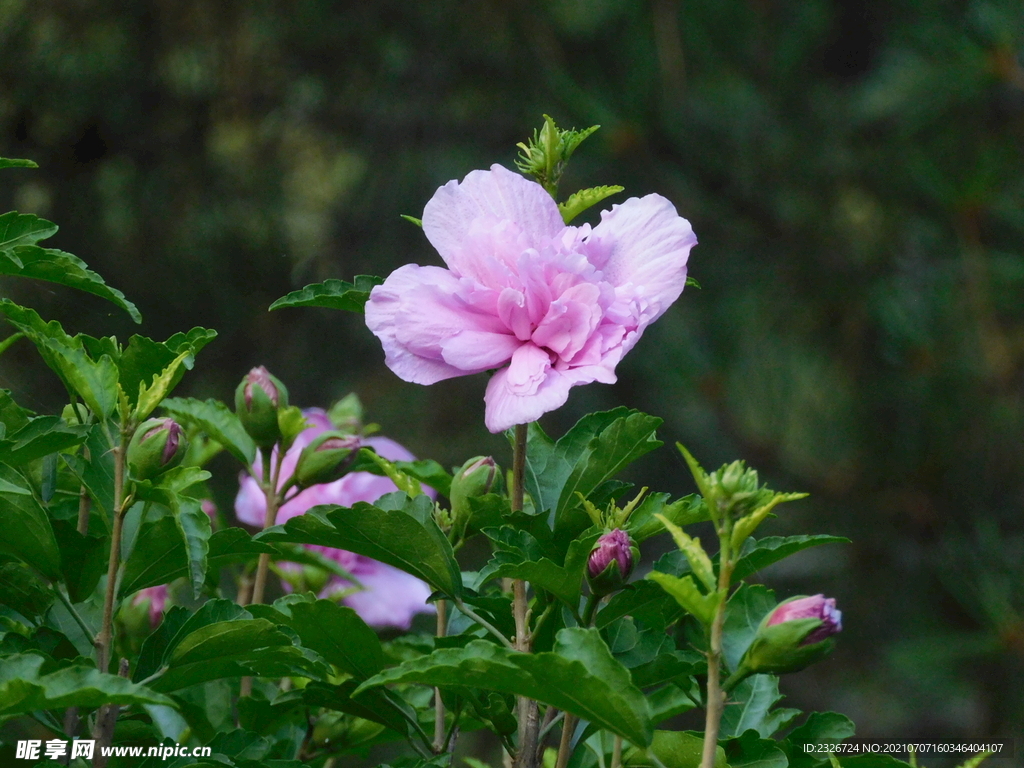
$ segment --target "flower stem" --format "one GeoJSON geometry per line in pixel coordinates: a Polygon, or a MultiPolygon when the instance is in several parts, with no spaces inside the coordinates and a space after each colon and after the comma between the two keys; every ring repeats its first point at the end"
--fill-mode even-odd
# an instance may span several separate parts
{"type": "Polygon", "coordinates": [[[576,716],[566,713],[562,726],[561,737],[556,762],[556,768],[566,768],[568,761],[572,755],[571,743],[572,737],[575,731],[578,720],[576,716]]]}
{"type": "Polygon", "coordinates": [[[721,685],[720,676],[723,647],[722,643],[726,608],[726,604],[734,565],[731,549],[732,526],[730,517],[727,513],[717,524],[720,545],[718,591],[720,597],[710,629],[710,647],[708,655],[708,670],[705,731],[701,764],[701,768],[714,768],[719,730],[726,699],[726,694],[721,685]]]}
{"type": "MultiPolygon", "coordinates": [[[[273,473],[271,469],[271,450],[263,453],[263,472],[262,481],[266,510],[263,531],[275,525],[278,510],[279,496],[277,486],[278,476],[281,464],[280,455],[273,473]]],[[[263,602],[270,557],[268,553],[262,553],[259,558],[250,604],[258,604],[263,602]]]]}
{"type": "Polygon", "coordinates": [[[621,768],[622,762],[622,756],[623,738],[615,734],[613,742],[613,751],[611,764],[611,768],[621,768]]]}
{"type": "MultiPolygon", "coordinates": [[[[526,697],[518,697],[518,733],[519,739],[518,750],[514,768],[536,768],[537,764],[536,749],[540,724],[537,703],[526,697]]],[[[515,426],[515,438],[513,454],[513,468],[511,498],[511,510],[515,512],[523,510],[525,469],[528,432],[528,425],[523,424],[515,426]]],[[[526,653],[531,652],[531,640],[529,628],[529,612],[526,581],[516,578],[513,582],[513,611],[516,631],[515,642],[515,650],[526,653]]]]}
{"type": "Polygon", "coordinates": [[[120,563],[120,549],[122,533],[123,515],[125,455],[127,444],[126,436],[122,435],[121,443],[112,449],[114,460],[114,494],[112,514],[112,526],[103,614],[101,628],[94,642],[97,653],[97,668],[104,673],[109,671],[112,642],[113,605],[115,596],[117,573],[120,563]]]}
{"type": "MultiPolygon", "coordinates": [[[[444,750],[445,742],[445,710],[440,687],[435,687],[434,695],[435,705],[434,751],[439,754],[444,750]]],[[[436,602],[437,620],[436,634],[438,638],[446,636],[447,624],[447,603],[443,599],[436,602]]]]}
{"type": "MultiPolygon", "coordinates": [[[[283,491],[278,490],[279,475],[284,452],[279,450],[277,461],[272,472],[272,450],[263,450],[261,487],[264,493],[266,510],[263,531],[274,526],[283,491]]],[[[250,598],[245,604],[261,604],[263,601],[270,559],[269,553],[261,553],[259,558],[250,598]]],[[[241,678],[239,695],[244,698],[251,696],[253,681],[251,675],[241,678]]]]}

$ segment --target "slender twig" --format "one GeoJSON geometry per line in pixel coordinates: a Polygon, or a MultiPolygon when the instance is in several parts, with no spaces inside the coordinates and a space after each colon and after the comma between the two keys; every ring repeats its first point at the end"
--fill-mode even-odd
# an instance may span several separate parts
{"type": "MultiPolygon", "coordinates": [[[[263,530],[267,530],[275,524],[278,510],[284,493],[277,488],[284,452],[279,443],[277,460],[272,469],[272,449],[262,449],[262,474],[260,484],[265,500],[265,516],[263,530]]],[[[259,557],[251,594],[245,605],[259,604],[263,602],[270,561],[270,553],[261,553],[259,557]]],[[[252,690],[253,680],[252,676],[244,676],[240,682],[240,697],[250,697],[252,690]]]]}
{"type": "MultiPolygon", "coordinates": [[[[263,531],[275,525],[281,495],[277,488],[278,482],[278,477],[284,452],[279,447],[277,463],[271,472],[271,450],[263,450],[263,467],[262,486],[265,497],[266,507],[263,531]]],[[[258,604],[263,602],[270,557],[270,553],[262,553],[259,558],[250,604],[258,604]]]]}
{"type": "Polygon", "coordinates": [[[83,632],[86,638],[94,637],[94,631],[89,627],[80,614],[74,607],[70,600],[63,592],[57,584],[51,584],[52,590],[76,622],[83,632]]]}
{"type": "Polygon", "coordinates": [[[723,654],[723,636],[727,597],[734,565],[731,549],[732,526],[730,513],[726,512],[716,523],[720,542],[718,592],[720,597],[711,626],[709,651],[707,655],[708,665],[705,730],[702,755],[701,768],[714,768],[720,725],[725,706],[726,694],[720,683],[721,662],[723,654]]]}
{"type": "Polygon", "coordinates": [[[97,667],[102,672],[108,672],[111,654],[113,610],[117,579],[117,573],[120,563],[120,552],[123,518],[125,454],[128,440],[126,434],[122,434],[120,444],[112,449],[114,456],[114,493],[110,550],[108,564],[102,623],[100,631],[95,640],[95,645],[97,652],[97,667]]]}
{"type": "Polygon", "coordinates": [[[504,646],[511,650],[516,650],[514,644],[506,637],[493,625],[460,600],[456,600],[455,604],[461,612],[473,620],[489,632],[496,638],[501,641],[504,646]]]}
{"type": "MultiPolygon", "coordinates": [[[[96,743],[96,755],[93,761],[93,768],[105,768],[108,760],[104,747],[109,747],[112,742],[115,726],[120,710],[120,705],[108,703],[100,707],[97,713],[94,732],[96,743]]],[[[127,679],[129,675],[129,664],[128,659],[122,658],[119,663],[118,676],[127,679]]]]}
{"type": "Polygon", "coordinates": [[[578,720],[576,716],[567,713],[564,719],[561,733],[561,737],[556,762],[556,768],[566,768],[569,760],[572,754],[572,738],[574,734],[578,720]]]}
{"type": "Polygon", "coordinates": [[[588,627],[591,625],[595,609],[600,599],[595,594],[591,593],[588,597],[581,620],[581,626],[588,627]]]}
{"type": "Polygon", "coordinates": [[[531,647],[535,641],[543,625],[552,613],[556,605],[556,601],[552,600],[544,610],[535,623],[532,631],[529,637],[529,640],[531,647]]]}
{"type": "MultiPolygon", "coordinates": [[[[445,742],[445,709],[440,687],[435,687],[434,695],[435,701],[434,751],[439,754],[444,750],[445,742]]],[[[438,638],[446,637],[447,628],[447,619],[446,600],[437,600],[436,607],[437,616],[436,633],[438,638]]]]}
{"type": "Polygon", "coordinates": [[[615,734],[613,742],[613,749],[611,767],[609,768],[621,768],[622,762],[622,751],[623,741],[622,736],[615,734]]]}
{"type": "MultiPolygon", "coordinates": [[[[536,749],[539,724],[537,703],[526,697],[519,697],[518,702],[519,728],[519,745],[515,768],[537,768],[536,749]]],[[[523,509],[525,471],[528,431],[528,425],[523,424],[515,426],[515,439],[513,455],[513,468],[511,509],[514,513],[523,509]]],[[[516,629],[515,650],[526,653],[531,652],[531,637],[529,629],[529,608],[526,581],[517,578],[513,582],[513,611],[516,629]]]]}
{"type": "Polygon", "coordinates": [[[545,718],[538,738],[543,739],[562,719],[565,715],[564,711],[560,711],[553,707],[549,707],[545,714],[545,718]]]}
{"type": "Polygon", "coordinates": [[[161,667],[155,672],[137,683],[138,685],[143,686],[147,685],[160,677],[168,671],[169,667],[165,665],[161,667]]]}

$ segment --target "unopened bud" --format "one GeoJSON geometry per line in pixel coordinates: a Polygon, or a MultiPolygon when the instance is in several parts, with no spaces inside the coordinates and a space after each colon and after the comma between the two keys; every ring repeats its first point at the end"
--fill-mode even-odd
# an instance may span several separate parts
{"type": "Polygon", "coordinates": [[[281,435],[277,417],[278,409],[288,407],[288,393],[286,387],[264,367],[260,366],[251,370],[242,381],[236,390],[236,413],[248,433],[261,448],[269,448],[277,442],[281,435]]]}
{"type": "Polygon", "coordinates": [[[472,515],[469,499],[491,493],[500,493],[503,488],[502,473],[492,457],[479,456],[468,460],[454,475],[449,496],[451,503],[453,524],[460,532],[465,530],[472,515]]]}
{"type": "Polygon", "coordinates": [[[141,480],[148,480],[179,464],[187,448],[187,441],[180,425],[171,418],[160,418],[146,420],[136,431],[127,449],[127,461],[134,478],[141,480]]]}
{"type": "Polygon", "coordinates": [[[333,482],[343,476],[354,461],[360,447],[359,437],[334,431],[328,431],[320,434],[307,446],[302,451],[296,465],[295,477],[300,486],[305,487],[316,484],[333,482]]]}
{"type": "Polygon", "coordinates": [[[623,529],[615,529],[599,537],[595,547],[589,555],[587,566],[587,578],[592,592],[599,596],[607,595],[622,588],[628,580],[639,554],[628,534],[623,529]]]}
{"type": "Polygon", "coordinates": [[[831,637],[842,630],[841,612],[836,609],[836,600],[819,595],[792,598],[780,604],[763,619],[751,644],[744,656],[740,666],[748,674],[765,673],[778,674],[798,671],[828,654],[835,644],[831,637]]]}

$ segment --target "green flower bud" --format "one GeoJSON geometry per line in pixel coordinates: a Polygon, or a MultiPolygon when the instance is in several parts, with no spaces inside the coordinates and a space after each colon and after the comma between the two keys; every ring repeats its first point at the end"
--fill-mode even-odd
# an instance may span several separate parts
{"type": "Polygon", "coordinates": [[[126,458],[132,474],[136,479],[147,480],[157,476],[179,464],[187,449],[187,441],[181,427],[171,418],[157,418],[145,421],[136,431],[128,447],[126,458]]]}
{"type": "Polygon", "coordinates": [[[795,597],[780,604],[762,620],[754,639],[743,657],[739,668],[745,675],[761,673],[779,674],[798,671],[826,656],[835,645],[831,636],[841,631],[841,612],[835,608],[835,600],[819,595],[807,597],[795,597]]]}
{"type": "Polygon", "coordinates": [[[305,487],[317,484],[333,482],[343,476],[356,458],[360,445],[358,437],[335,431],[326,431],[317,436],[311,443],[302,450],[296,465],[295,476],[300,486],[305,487]]]}
{"type": "Polygon", "coordinates": [[[251,370],[242,381],[236,390],[236,412],[243,426],[260,448],[271,448],[282,436],[278,424],[278,409],[288,407],[288,391],[281,381],[269,373],[265,367],[261,366],[251,370]]]}
{"type": "Polygon", "coordinates": [[[503,488],[502,472],[492,457],[477,456],[469,460],[458,470],[453,478],[449,495],[454,526],[460,532],[464,531],[472,515],[472,510],[469,504],[469,498],[494,493],[500,493],[503,488]]]}

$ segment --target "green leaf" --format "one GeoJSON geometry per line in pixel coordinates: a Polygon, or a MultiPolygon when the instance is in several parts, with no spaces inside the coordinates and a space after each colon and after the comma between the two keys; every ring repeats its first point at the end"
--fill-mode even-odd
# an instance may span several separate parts
{"type": "Polygon", "coordinates": [[[749,730],[754,730],[764,739],[770,738],[775,732],[789,724],[795,717],[801,714],[799,710],[789,709],[771,710],[783,697],[779,692],[777,676],[763,674],[757,674],[748,678],[735,687],[730,696],[730,705],[726,707],[721,723],[720,737],[725,738],[742,735],[749,730]]]}
{"type": "Polygon", "coordinates": [[[191,351],[184,351],[177,357],[159,374],[154,376],[150,384],[140,383],[138,393],[135,417],[139,422],[146,419],[180,380],[186,360],[192,357],[191,351]]]}
{"type": "Polygon", "coordinates": [[[386,670],[363,683],[357,692],[384,684],[413,683],[435,686],[475,687],[528,697],[576,715],[640,745],[650,745],[652,737],[649,706],[643,695],[633,684],[628,671],[612,657],[596,629],[569,628],[559,631],[553,652],[533,654],[518,653],[484,640],[474,640],[461,649],[443,649],[386,670]]]}
{"type": "Polygon", "coordinates": [[[663,420],[621,406],[614,410],[586,415],[557,442],[552,442],[536,423],[530,425],[527,455],[526,486],[538,513],[554,511],[556,532],[566,545],[592,522],[582,510],[577,492],[586,497],[636,459],[661,445],[654,433],[663,420]]]}
{"type": "Polygon", "coordinates": [[[424,494],[411,499],[400,493],[391,493],[379,499],[376,506],[365,502],[358,502],[350,509],[333,505],[322,505],[256,535],[255,540],[270,542],[286,542],[322,545],[355,552],[391,565],[424,580],[436,590],[453,597],[458,597],[462,591],[461,573],[448,539],[433,520],[433,502],[424,494]]]}
{"type": "Polygon", "coordinates": [[[2,299],[0,303],[0,312],[6,315],[9,321],[33,341],[47,365],[58,375],[69,391],[77,393],[90,409],[102,418],[108,417],[113,411],[117,402],[117,367],[110,356],[104,355],[94,361],[85,351],[82,337],[69,337],[57,321],[44,322],[35,311],[2,299]]]}
{"type": "Polygon", "coordinates": [[[715,592],[705,595],[700,592],[690,574],[681,578],[657,571],[653,571],[646,576],[657,583],[676,600],[679,605],[706,625],[711,625],[719,600],[719,593],[715,592]]]}
{"type": "Polygon", "coordinates": [[[384,282],[382,278],[365,275],[357,275],[351,283],[336,279],[330,279],[318,284],[312,284],[276,300],[268,309],[273,310],[288,307],[320,307],[357,312],[362,312],[371,290],[384,282]]]}
{"type": "Polygon", "coordinates": [[[37,168],[39,167],[34,161],[25,159],[13,159],[0,157],[0,169],[11,168],[37,168]]]}
{"type": "Polygon", "coordinates": [[[140,704],[156,704],[174,707],[172,700],[150,689],[130,682],[126,679],[85,666],[69,666],[46,674],[43,668],[44,657],[34,654],[17,654],[5,658],[0,667],[0,719],[42,710],[63,709],[74,706],[91,709],[107,703],[123,705],[140,704]]]}
{"type": "Polygon", "coordinates": [[[624,187],[613,185],[609,186],[602,186],[581,190],[573,194],[565,201],[558,204],[559,209],[565,224],[569,224],[575,217],[589,208],[609,197],[623,191],[624,187]]]}
{"type": "Polygon", "coordinates": [[[635,543],[639,544],[651,537],[665,530],[665,525],[655,516],[660,515],[675,525],[680,527],[706,521],[709,517],[709,511],[700,496],[692,494],[667,504],[670,495],[666,493],[654,493],[648,495],[627,519],[626,529],[635,543]]]}
{"type": "Polygon", "coordinates": [[[649,627],[664,629],[684,613],[680,605],[660,585],[650,580],[640,580],[612,596],[604,608],[597,613],[595,620],[595,627],[603,628],[626,615],[632,616],[638,621],[649,627]]]}
{"type": "Polygon", "coordinates": [[[730,597],[726,609],[726,617],[723,629],[723,655],[729,669],[735,670],[754,637],[761,622],[765,615],[775,608],[776,602],[774,592],[763,585],[742,584],[730,597]]]}
{"type": "Polygon", "coordinates": [[[815,712],[810,715],[805,722],[793,730],[787,737],[783,745],[788,750],[790,765],[794,768],[810,768],[827,762],[827,755],[815,752],[809,753],[804,750],[804,744],[820,744],[839,743],[855,735],[855,724],[845,715],[832,712],[815,712]]]}
{"type": "Polygon", "coordinates": [[[489,529],[483,531],[495,544],[495,552],[491,561],[481,573],[481,580],[497,578],[515,578],[527,580],[535,587],[550,592],[574,610],[578,609],[587,560],[602,531],[594,530],[571,543],[563,567],[546,557],[539,556],[539,545],[532,545],[526,552],[516,544],[525,537],[532,539],[526,532],[517,531],[509,525],[497,530],[489,529]]]}
{"type": "Polygon", "coordinates": [[[22,428],[27,425],[31,416],[31,412],[19,406],[10,396],[10,392],[7,390],[0,389],[0,422],[5,426],[7,434],[12,433],[22,428]]]}
{"type": "Polygon", "coordinates": [[[0,552],[6,552],[33,567],[50,580],[60,579],[60,553],[47,514],[35,497],[27,480],[13,468],[0,463],[0,530],[4,531],[0,539],[0,552]]]}
{"type": "Polygon", "coordinates": [[[78,533],[73,520],[52,520],[51,524],[60,550],[63,579],[72,603],[83,602],[93,593],[100,579],[106,572],[109,554],[109,537],[85,535],[78,533]]]}
{"type": "Polygon", "coordinates": [[[203,431],[211,438],[222,445],[236,458],[247,466],[253,465],[256,455],[256,446],[235,414],[223,403],[214,399],[203,401],[192,398],[168,398],[163,401],[162,407],[171,416],[184,425],[192,425],[203,431]]]}
{"type": "Polygon", "coordinates": [[[24,564],[16,562],[0,563],[0,605],[12,608],[26,618],[32,620],[44,614],[55,598],[53,592],[24,564]]]}
{"type": "MultiPolygon", "coordinates": [[[[164,584],[188,575],[188,562],[183,539],[172,516],[166,516],[142,522],[134,546],[126,561],[119,595],[125,596],[144,588],[164,584]]],[[[281,544],[277,545],[256,541],[243,528],[231,527],[213,533],[210,538],[207,559],[207,571],[235,563],[255,560],[260,554],[268,553],[273,561],[285,561],[318,566],[342,578],[355,580],[332,560],[300,547],[281,544]]]]}
{"type": "Polygon", "coordinates": [[[43,416],[31,419],[23,427],[0,442],[0,460],[13,466],[18,466],[57,452],[66,450],[84,442],[89,434],[89,426],[69,426],[61,417],[51,416],[43,416]]]}
{"type": "Polygon", "coordinates": [[[159,519],[142,522],[133,548],[125,563],[120,586],[120,595],[125,596],[144,588],[165,584],[188,573],[188,561],[184,541],[172,514],[166,514],[159,519]]]}
{"type": "Polygon", "coordinates": [[[400,217],[405,220],[421,228],[422,228],[422,219],[414,217],[409,215],[401,214],[400,217]]]}
{"type": "Polygon", "coordinates": [[[273,607],[280,617],[280,621],[297,632],[304,647],[314,650],[330,663],[361,680],[371,677],[384,668],[384,654],[377,633],[367,625],[354,610],[327,600],[310,601],[299,596],[289,596],[276,602],[273,607]]]}
{"type": "Polygon", "coordinates": [[[55,234],[58,228],[55,224],[31,214],[22,214],[15,212],[11,212],[0,215],[0,252],[11,250],[17,246],[34,244],[55,234]]]}
{"type": "Polygon", "coordinates": [[[725,745],[726,755],[730,768],[787,768],[789,762],[786,754],[777,744],[774,740],[759,737],[754,731],[748,731],[737,738],[730,739],[725,745]]]}
{"type": "Polygon", "coordinates": [[[217,599],[205,603],[193,616],[180,607],[172,608],[165,616],[163,624],[144,643],[134,676],[137,681],[164,670],[150,685],[156,690],[171,691],[215,679],[250,675],[279,677],[293,675],[322,679],[329,672],[322,660],[311,652],[295,645],[292,637],[267,619],[255,618],[247,611],[229,600],[217,599]]]}
{"type": "Polygon", "coordinates": [[[136,482],[136,495],[139,500],[159,503],[171,510],[179,534],[183,542],[189,566],[188,574],[195,598],[199,596],[206,576],[209,541],[212,532],[210,519],[202,509],[200,500],[183,495],[182,491],[197,483],[203,482],[211,477],[210,473],[195,467],[176,467],[161,475],[155,485],[146,481],[136,482]]]}
{"type": "Polygon", "coordinates": [[[103,425],[94,423],[85,443],[90,458],[87,462],[81,455],[61,454],[61,458],[88,492],[97,514],[92,517],[109,530],[110,525],[109,516],[113,506],[114,464],[113,456],[103,425]]]}
{"type": "MultiPolygon", "coordinates": [[[[149,338],[134,334],[122,351],[118,351],[119,381],[130,402],[136,404],[140,387],[149,384],[164,372],[180,355],[186,355],[172,376],[170,386],[175,386],[183,374],[182,368],[191,369],[194,364],[194,356],[218,335],[215,331],[196,326],[186,334],[176,333],[164,342],[157,342],[149,338]]],[[[92,351],[93,357],[98,357],[99,351],[92,351]]],[[[138,416],[140,420],[146,417],[138,416]]]]}
{"type": "Polygon", "coordinates": [[[410,724],[415,722],[416,712],[397,695],[386,689],[372,689],[361,693],[357,700],[352,697],[361,680],[351,679],[337,685],[315,682],[309,684],[303,689],[302,699],[308,706],[321,707],[350,714],[385,725],[401,734],[410,733],[410,724]]]}
{"type": "Polygon", "coordinates": [[[658,516],[658,518],[669,532],[678,547],[684,554],[690,565],[691,570],[709,592],[716,591],[716,578],[711,561],[701,545],[700,540],[691,537],[679,527],[663,516],[658,516]]]}
{"type": "Polygon", "coordinates": [[[126,311],[136,323],[141,323],[142,318],[136,306],[126,298],[122,292],[107,285],[99,275],[88,268],[84,261],[69,253],[36,245],[20,245],[7,250],[0,249],[0,274],[33,278],[59,284],[86,292],[107,300],[126,311]]]}
{"type": "MultiPolygon", "coordinates": [[[[634,747],[627,750],[623,756],[624,765],[630,768],[679,768],[698,768],[701,763],[703,744],[703,735],[688,732],[659,730],[654,732],[652,743],[649,750],[659,759],[660,766],[648,757],[646,751],[634,747]]],[[[719,746],[716,750],[715,768],[728,768],[724,750],[719,746]]]]}
{"type": "Polygon", "coordinates": [[[850,543],[849,539],[840,536],[822,535],[799,535],[786,537],[767,537],[754,541],[752,549],[748,543],[745,554],[738,561],[733,578],[738,581],[770,565],[802,550],[819,545],[837,543],[850,543]]]}

